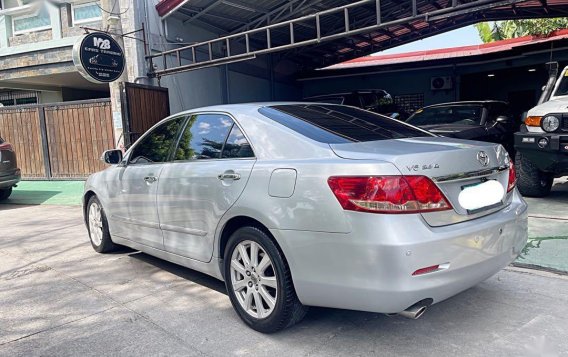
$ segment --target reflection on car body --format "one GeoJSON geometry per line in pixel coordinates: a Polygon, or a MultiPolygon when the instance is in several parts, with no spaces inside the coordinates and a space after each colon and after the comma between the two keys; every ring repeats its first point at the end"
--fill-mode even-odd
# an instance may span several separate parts
{"type": "Polygon", "coordinates": [[[484,141],[502,144],[514,158],[514,133],[519,129],[520,121],[516,121],[512,115],[506,102],[494,101],[469,101],[438,104],[426,107],[417,111],[407,119],[407,123],[417,126],[439,135],[463,139],[484,141]]]}

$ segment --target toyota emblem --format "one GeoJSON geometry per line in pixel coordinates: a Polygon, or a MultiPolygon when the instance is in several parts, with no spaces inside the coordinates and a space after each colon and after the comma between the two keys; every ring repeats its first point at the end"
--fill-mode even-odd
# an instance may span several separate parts
{"type": "Polygon", "coordinates": [[[489,161],[489,157],[486,152],[482,151],[480,151],[477,155],[477,159],[482,166],[488,166],[490,159],[489,161]]]}

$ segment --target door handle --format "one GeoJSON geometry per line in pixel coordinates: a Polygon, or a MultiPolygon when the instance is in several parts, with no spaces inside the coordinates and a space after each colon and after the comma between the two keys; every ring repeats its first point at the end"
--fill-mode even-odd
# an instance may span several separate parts
{"type": "Polygon", "coordinates": [[[148,176],[144,178],[144,181],[149,184],[153,183],[157,181],[157,178],[153,176],[148,176]]]}
{"type": "Polygon", "coordinates": [[[226,172],[222,174],[220,174],[218,175],[218,179],[221,180],[239,180],[241,177],[241,175],[237,173],[231,172],[226,172]]]}

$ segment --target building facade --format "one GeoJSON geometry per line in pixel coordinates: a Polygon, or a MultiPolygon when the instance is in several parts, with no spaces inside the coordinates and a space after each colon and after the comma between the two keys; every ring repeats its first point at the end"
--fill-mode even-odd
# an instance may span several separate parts
{"type": "Polygon", "coordinates": [[[0,7],[0,102],[5,106],[24,104],[37,104],[109,97],[108,85],[89,82],[80,75],[73,64],[72,57],[72,46],[85,31],[82,27],[102,28],[102,12],[99,1],[67,1],[63,2],[19,0],[1,0],[0,7]]]}

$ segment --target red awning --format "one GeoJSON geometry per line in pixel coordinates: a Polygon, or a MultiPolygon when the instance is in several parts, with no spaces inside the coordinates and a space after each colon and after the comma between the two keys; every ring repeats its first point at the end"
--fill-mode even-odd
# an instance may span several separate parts
{"type": "Polygon", "coordinates": [[[474,56],[507,51],[514,48],[528,45],[554,41],[564,39],[568,39],[568,29],[555,31],[548,36],[528,36],[478,45],[457,47],[404,53],[400,54],[380,55],[374,55],[358,58],[325,68],[328,69],[344,69],[376,66],[397,64],[413,62],[428,61],[474,56]]]}
{"type": "Polygon", "coordinates": [[[158,4],[156,5],[156,9],[158,13],[160,16],[164,16],[173,10],[180,6],[188,0],[160,0],[158,4]]]}

